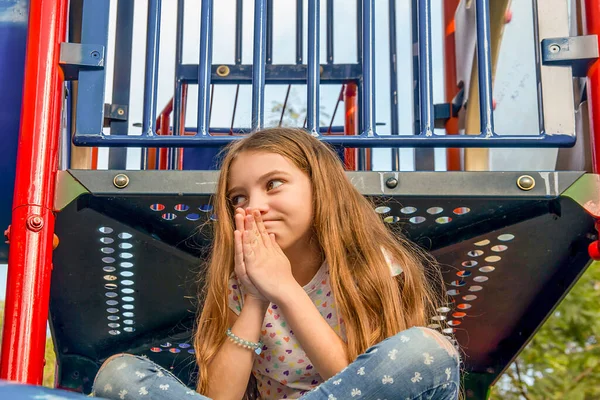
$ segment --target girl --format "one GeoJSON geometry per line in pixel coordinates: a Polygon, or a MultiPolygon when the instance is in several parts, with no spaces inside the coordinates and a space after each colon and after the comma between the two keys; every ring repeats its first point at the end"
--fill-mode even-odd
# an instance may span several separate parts
{"type": "Polygon", "coordinates": [[[427,259],[405,240],[395,236],[387,229],[371,205],[349,181],[335,152],[317,139],[300,129],[274,128],[257,132],[230,145],[223,161],[214,200],[218,221],[215,225],[214,247],[207,273],[207,288],[194,342],[200,373],[196,394],[159,367],[142,358],[121,355],[108,359],[95,381],[95,391],[98,396],[111,397],[103,388],[109,382],[114,397],[119,386],[127,385],[129,394],[147,393],[139,398],[176,399],[188,396],[217,399],[259,398],[264,399],[300,398],[307,399],[454,399],[458,397],[459,377],[459,356],[452,344],[438,332],[425,328],[436,307],[438,297],[431,281],[427,279],[424,264],[427,259]],[[155,377],[150,388],[139,391],[137,377],[148,373],[155,377]],[[125,383],[117,382],[124,371],[132,371],[125,383]]]}

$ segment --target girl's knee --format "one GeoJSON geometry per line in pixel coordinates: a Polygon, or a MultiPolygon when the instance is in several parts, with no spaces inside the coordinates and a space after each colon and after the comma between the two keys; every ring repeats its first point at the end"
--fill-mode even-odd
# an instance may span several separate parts
{"type": "Polygon", "coordinates": [[[133,383],[137,383],[148,376],[148,365],[150,362],[140,357],[125,353],[113,355],[107,359],[100,368],[94,381],[92,393],[96,396],[109,398],[113,391],[117,388],[122,388],[133,383]]]}
{"type": "Polygon", "coordinates": [[[377,347],[382,364],[386,364],[390,369],[395,371],[405,379],[408,373],[412,383],[423,383],[427,387],[432,387],[439,384],[459,384],[460,368],[460,359],[458,351],[450,341],[441,334],[431,329],[419,327],[413,327],[387,339],[368,351],[367,354],[377,347]],[[399,361],[404,368],[396,368],[399,361]]]}
{"type": "Polygon", "coordinates": [[[413,353],[423,354],[422,353],[446,355],[458,363],[460,362],[460,356],[458,351],[452,343],[443,335],[435,330],[423,327],[412,327],[389,338],[382,343],[388,342],[386,346],[393,347],[402,347],[402,354],[413,353]]]}

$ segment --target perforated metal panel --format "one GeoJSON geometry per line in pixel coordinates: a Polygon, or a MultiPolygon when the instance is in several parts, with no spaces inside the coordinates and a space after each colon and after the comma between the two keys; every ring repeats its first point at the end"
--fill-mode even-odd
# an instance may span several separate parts
{"type": "MultiPolygon", "coordinates": [[[[51,299],[51,325],[61,365],[60,381],[63,386],[88,390],[96,370],[104,359],[119,351],[145,355],[177,373],[185,382],[193,382],[195,362],[190,338],[197,308],[198,289],[202,287],[202,262],[210,248],[210,227],[216,222],[209,202],[219,172],[128,171],[129,185],[121,190],[113,186],[114,171],[70,171],[59,178],[59,197],[65,206],[58,215],[56,229],[61,243],[55,252],[51,299]]],[[[455,338],[463,351],[466,369],[496,377],[510,362],[588,264],[587,245],[591,242],[594,222],[578,202],[560,195],[583,174],[577,173],[529,173],[537,182],[531,191],[521,191],[515,183],[521,173],[392,173],[361,172],[349,174],[350,179],[363,194],[373,200],[375,210],[391,228],[401,230],[411,239],[432,252],[441,264],[448,292],[448,302],[429,325],[455,338]],[[399,182],[391,189],[386,185],[390,176],[399,182]]]]}

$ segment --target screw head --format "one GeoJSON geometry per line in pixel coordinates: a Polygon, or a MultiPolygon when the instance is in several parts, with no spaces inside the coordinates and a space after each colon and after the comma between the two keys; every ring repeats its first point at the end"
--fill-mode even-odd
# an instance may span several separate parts
{"type": "Polygon", "coordinates": [[[398,183],[398,179],[391,177],[393,178],[388,178],[385,183],[388,188],[392,189],[397,187],[398,183]]]}
{"type": "Polygon", "coordinates": [[[27,220],[26,225],[28,229],[36,232],[41,230],[42,229],[44,225],[44,221],[42,217],[38,215],[31,215],[27,220]]]}
{"type": "Polygon", "coordinates": [[[217,68],[216,72],[218,76],[224,77],[228,76],[230,72],[230,68],[226,65],[221,65],[217,68]]]}
{"type": "Polygon", "coordinates": [[[558,44],[553,44],[549,46],[549,51],[552,53],[556,53],[560,52],[561,48],[558,44]]]}
{"type": "Polygon", "coordinates": [[[528,175],[523,175],[519,177],[517,181],[517,185],[521,190],[526,191],[532,190],[535,186],[535,182],[534,178],[528,175]]]}
{"type": "Polygon", "coordinates": [[[125,188],[129,183],[129,179],[127,175],[123,174],[118,174],[114,177],[113,182],[114,186],[120,189],[125,188]]]}
{"type": "Polygon", "coordinates": [[[90,55],[92,58],[96,58],[96,59],[100,57],[100,52],[96,51],[92,51],[90,54],[90,55]]]}
{"type": "Polygon", "coordinates": [[[123,116],[125,113],[124,109],[120,108],[118,110],[117,108],[117,113],[119,116],[123,116]]]}

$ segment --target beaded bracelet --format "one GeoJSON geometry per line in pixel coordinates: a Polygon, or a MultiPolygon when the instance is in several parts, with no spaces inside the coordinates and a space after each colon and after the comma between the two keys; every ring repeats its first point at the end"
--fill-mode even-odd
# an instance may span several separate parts
{"type": "Polygon", "coordinates": [[[256,342],[247,341],[235,335],[231,330],[232,329],[227,329],[226,333],[230,341],[241,347],[254,350],[257,355],[261,355],[263,344],[260,340],[256,342]]]}

